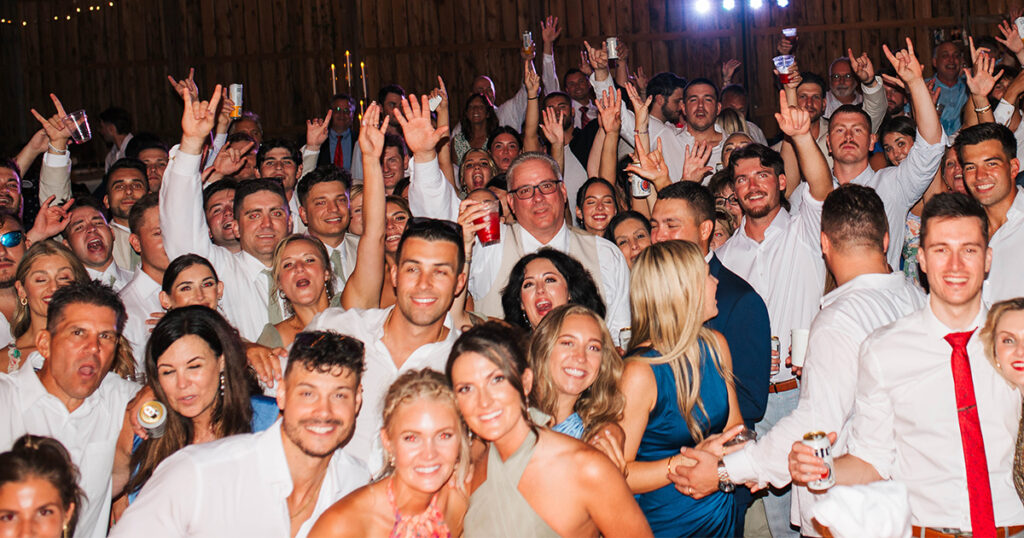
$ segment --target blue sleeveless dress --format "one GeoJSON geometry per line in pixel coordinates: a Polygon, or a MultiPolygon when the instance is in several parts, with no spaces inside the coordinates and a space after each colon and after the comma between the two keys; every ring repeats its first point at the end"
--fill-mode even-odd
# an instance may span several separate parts
{"type": "MultiPolygon", "coordinates": [[[[720,536],[733,536],[735,522],[733,495],[719,492],[698,500],[678,492],[672,483],[653,491],[635,496],[655,536],[720,536]]],[[[636,461],[652,461],[664,459],[679,453],[680,446],[694,447],[696,444],[691,436],[678,406],[675,380],[669,364],[651,365],[657,383],[657,398],[638,449],[636,461]]],[[[701,341],[701,380],[700,395],[708,418],[696,408],[694,412],[706,435],[721,432],[727,423],[729,411],[728,394],[725,381],[715,366],[709,347],[701,341]]],[[[660,357],[657,351],[650,349],[640,354],[645,357],[660,357]]]]}

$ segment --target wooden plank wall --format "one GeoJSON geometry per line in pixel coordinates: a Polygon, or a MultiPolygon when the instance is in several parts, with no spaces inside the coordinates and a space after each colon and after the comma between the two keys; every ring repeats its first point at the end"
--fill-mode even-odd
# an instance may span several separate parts
{"type": "MultiPolygon", "coordinates": [[[[668,69],[690,78],[717,74],[720,63],[733,57],[745,60],[741,72],[753,96],[751,112],[771,131],[770,116],[776,106],[770,62],[782,26],[800,27],[799,61],[804,69],[824,73],[829,62],[849,48],[866,51],[882,66],[881,44],[901,42],[908,29],[928,70],[932,30],[967,26],[976,33],[994,33],[994,21],[1007,9],[1005,0],[793,0],[785,10],[766,0],[763,9],[742,14],[742,9],[724,13],[716,0],[709,15],[697,15],[690,0],[114,0],[114,5],[98,0],[7,0],[0,4],[0,16],[28,21],[28,26],[0,24],[0,60],[6,75],[0,83],[0,112],[5,120],[0,131],[0,151],[12,154],[37,127],[27,108],[51,111],[47,94],[52,91],[62,97],[68,110],[84,108],[93,115],[115,103],[133,112],[138,130],[152,130],[173,141],[177,136],[181,104],[166,82],[166,75],[182,76],[194,65],[204,96],[216,82],[244,82],[246,106],[262,114],[267,135],[300,136],[304,119],[323,113],[330,89],[329,63],[337,63],[340,90],[344,90],[344,50],[353,52],[353,91],[362,97],[357,61],[365,60],[369,103],[382,83],[397,82],[416,94],[432,89],[439,74],[445,78],[452,96],[453,115],[458,115],[474,75],[486,72],[495,80],[499,101],[512,95],[520,83],[522,66],[518,53],[521,31],[529,28],[540,47],[540,19],[550,13],[560,18],[563,33],[555,48],[559,76],[578,63],[583,39],[595,43],[614,33],[633,51],[632,65],[642,65],[650,75],[668,69]]],[[[101,157],[106,149],[97,141],[92,151],[101,157]]]]}

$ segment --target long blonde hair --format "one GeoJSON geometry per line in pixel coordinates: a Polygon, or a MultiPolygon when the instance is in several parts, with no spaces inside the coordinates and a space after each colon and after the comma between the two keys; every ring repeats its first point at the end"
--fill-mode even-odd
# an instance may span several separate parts
{"type": "Polygon", "coordinates": [[[677,389],[677,403],[692,438],[698,442],[705,438],[694,412],[698,409],[707,421],[708,416],[700,397],[701,375],[700,341],[712,350],[710,358],[724,377],[720,359],[720,350],[713,332],[704,326],[706,266],[702,252],[693,242],[673,240],[655,244],[639,253],[632,270],[630,285],[632,343],[649,342],[661,357],[632,356],[629,360],[639,360],[654,364],[670,364],[677,389]]]}
{"type": "MultiPolygon", "coordinates": [[[[91,280],[81,261],[67,247],[51,240],[44,240],[32,244],[20,260],[16,269],[15,278],[24,287],[33,263],[40,257],[52,255],[58,255],[66,259],[73,273],[75,283],[82,283],[91,280]]],[[[11,326],[12,335],[16,339],[28,332],[31,327],[31,313],[28,306],[19,301],[17,305],[13,322],[11,326]]]]}
{"type": "Polygon", "coordinates": [[[995,303],[988,311],[986,322],[979,335],[983,343],[986,357],[992,366],[1005,378],[1002,370],[999,365],[995,352],[995,331],[1000,321],[1004,315],[1011,312],[1024,310],[1024,296],[995,303]]]}
{"type": "Polygon", "coordinates": [[[554,415],[557,407],[558,394],[550,372],[549,358],[558,340],[562,325],[569,316],[580,315],[593,319],[601,329],[602,347],[601,365],[594,383],[583,392],[575,403],[573,409],[581,417],[584,427],[584,438],[588,437],[594,428],[606,423],[620,420],[625,400],[618,386],[624,365],[603,319],[596,313],[585,306],[570,303],[556,308],[544,317],[535,330],[531,339],[528,358],[534,377],[532,394],[534,405],[546,414],[554,415]]]}

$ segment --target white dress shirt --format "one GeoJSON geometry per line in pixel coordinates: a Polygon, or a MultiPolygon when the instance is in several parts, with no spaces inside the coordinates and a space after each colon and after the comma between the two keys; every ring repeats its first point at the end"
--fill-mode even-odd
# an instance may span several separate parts
{"type": "MultiPolygon", "coordinates": [[[[792,215],[782,207],[765,232],[763,241],[758,242],[748,236],[745,229],[745,216],[733,236],[715,252],[725,266],[749,283],[764,300],[769,314],[772,335],[779,338],[783,362],[789,349],[792,329],[809,328],[813,318],[818,312],[820,299],[824,290],[825,270],[820,244],[821,214],[823,202],[815,200],[806,189],[802,194],[804,209],[792,215]]],[[[771,377],[773,383],[793,378],[790,368],[781,367],[778,373],[771,377]]]]}
{"type": "Polygon", "coordinates": [[[307,231],[307,227],[299,217],[299,209],[300,207],[297,193],[293,192],[291,199],[288,200],[289,212],[292,218],[292,225],[291,232],[295,234],[305,234],[307,231]]]}
{"type": "MultiPolygon", "coordinates": [[[[835,96],[831,90],[827,90],[825,93],[825,107],[823,113],[824,117],[830,118],[837,108],[845,104],[840,101],[835,96]]],[[[861,105],[863,101],[863,96],[859,93],[854,93],[854,98],[851,104],[854,105],[861,105]]]]}
{"type": "Polygon", "coordinates": [[[967,346],[980,424],[984,441],[996,526],[1024,525],[1024,509],[1012,483],[1012,467],[1021,409],[1021,395],[987,361],[979,334],[987,313],[983,306],[968,327],[949,328],[935,316],[929,303],[926,307],[875,332],[863,343],[859,356],[859,375],[848,452],[871,464],[883,478],[902,481],[908,488],[912,524],[924,527],[945,527],[970,531],[971,523],[966,473],[951,364],[952,346],[943,339],[947,334],[977,328],[967,346]]]}
{"type": "MultiPolygon", "coordinates": [[[[497,106],[496,112],[501,126],[507,126],[522,132],[528,101],[525,86],[520,84],[516,94],[511,98],[497,106]]],[[[542,54],[542,65],[541,80],[545,93],[559,91],[559,83],[555,69],[555,61],[553,55],[542,54]]],[[[452,116],[454,123],[458,123],[461,116],[457,120],[455,115],[452,116]]]]}
{"type": "Polygon", "coordinates": [[[1013,203],[1007,212],[1006,221],[991,238],[989,245],[993,252],[992,263],[984,289],[984,298],[988,304],[1013,298],[1024,296],[1024,245],[1024,188],[1016,187],[1016,195],[1013,203]]]}
{"type": "MultiPolygon", "coordinates": [[[[1001,98],[993,112],[994,121],[1005,126],[1009,127],[1016,107],[1001,98]]],[[[1016,154],[1018,158],[1024,157],[1024,120],[1018,123],[1017,129],[1013,133],[1016,140],[1016,144],[1017,150],[1016,154]]]]}
{"type": "Polygon", "coordinates": [[[129,133],[125,137],[120,145],[114,143],[105,158],[105,171],[109,170],[112,165],[118,160],[125,157],[125,151],[128,144],[133,139],[133,134],[129,133]]]}
{"type": "MultiPolygon", "coordinates": [[[[788,457],[792,444],[809,431],[838,432],[838,438],[831,448],[834,458],[845,454],[856,388],[859,347],[866,337],[876,329],[925,307],[925,295],[899,272],[888,274],[863,274],[842,285],[821,299],[822,308],[811,324],[799,403],[795,410],[775,424],[767,434],[738,451],[723,458],[731,479],[737,483],[755,481],[783,488],[790,482],[788,457]]],[[[812,506],[819,497],[802,486],[795,486],[796,494],[792,507],[792,522],[800,527],[803,535],[816,535],[812,522],[812,506]]]]}
{"type": "Polygon", "coordinates": [[[130,229],[118,223],[112,219],[109,223],[113,238],[112,250],[114,261],[117,265],[126,271],[130,272],[134,272],[139,260],[139,254],[134,251],[129,241],[129,237],[131,233],[130,229]]]}
{"type": "Polygon", "coordinates": [[[164,311],[158,297],[162,286],[146,273],[140,267],[130,281],[118,294],[125,306],[127,317],[123,334],[131,345],[136,365],[137,372],[145,372],[145,348],[154,326],[146,324],[152,313],[164,311]]]}
{"type": "Polygon", "coordinates": [[[398,367],[382,340],[384,333],[384,325],[394,307],[384,309],[354,309],[346,311],[338,307],[330,308],[319,314],[311,321],[305,331],[326,330],[350,336],[362,341],[365,347],[365,369],[361,378],[363,400],[352,438],[346,446],[346,451],[356,457],[366,461],[372,472],[377,473],[383,466],[383,452],[379,437],[382,421],[383,401],[389,387],[403,372],[427,368],[443,373],[453,344],[460,332],[452,328],[451,318],[446,316],[444,324],[450,329],[446,338],[440,341],[420,346],[398,367]]]}
{"type": "MultiPolygon", "coordinates": [[[[861,107],[871,120],[871,127],[872,133],[876,133],[884,120],[887,112],[887,101],[885,97],[883,82],[880,76],[875,76],[875,86],[869,87],[860,83],[860,93],[855,95],[853,104],[862,106],[861,107]]],[[[826,100],[823,118],[830,118],[836,109],[843,104],[836,99],[831,91],[826,91],[826,100]]]]}
{"type": "MultiPolygon", "coordinates": [[[[241,536],[289,537],[292,533],[287,499],[294,487],[283,446],[282,419],[268,429],[258,433],[236,435],[206,443],[184,447],[165,459],[158,467],[112,530],[110,537],[150,538],[194,536],[216,537],[241,536]]],[[[371,476],[361,462],[339,449],[332,456],[321,485],[313,512],[298,530],[297,538],[306,536],[322,513],[345,495],[369,482],[371,476]]]]}
{"type": "Polygon", "coordinates": [[[7,346],[15,341],[11,332],[10,323],[6,316],[0,315],[0,346],[7,346]]]}
{"type": "Polygon", "coordinates": [[[0,451],[8,451],[19,437],[27,433],[55,438],[64,445],[80,472],[79,486],[84,490],[83,506],[75,508],[79,516],[75,537],[101,538],[106,535],[112,492],[112,474],[116,444],[124,422],[126,405],[139,389],[138,385],[122,379],[115,374],[108,373],[95,392],[86,398],[79,407],[70,413],[64,403],[47,391],[33,368],[26,365],[12,375],[0,374],[0,446],[0,451]]]}
{"type": "Polygon", "coordinates": [[[85,268],[91,279],[98,280],[104,284],[111,286],[115,291],[119,291],[124,288],[133,277],[132,273],[121,269],[117,264],[112,261],[104,271],[98,271],[89,267],[85,268]]]}
{"type": "Polygon", "coordinates": [[[188,253],[198,254],[211,262],[225,288],[224,297],[221,305],[229,320],[239,331],[243,338],[251,342],[256,341],[269,320],[268,307],[270,292],[270,277],[262,272],[268,267],[249,253],[242,251],[235,253],[212,243],[203,210],[201,181],[199,173],[199,156],[175,152],[171,158],[161,185],[160,220],[164,246],[169,260],[188,253]]]}

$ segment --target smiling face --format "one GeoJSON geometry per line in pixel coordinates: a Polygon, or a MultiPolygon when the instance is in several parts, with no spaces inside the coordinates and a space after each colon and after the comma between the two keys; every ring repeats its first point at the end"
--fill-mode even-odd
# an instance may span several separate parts
{"type": "Polygon", "coordinates": [[[307,194],[305,202],[300,209],[300,216],[308,226],[310,235],[324,240],[339,239],[345,234],[351,218],[349,200],[344,184],[338,181],[326,181],[312,186],[307,194]]]}
{"type": "Polygon", "coordinates": [[[850,62],[848,60],[836,61],[831,67],[830,72],[830,87],[833,94],[838,98],[843,99],[853,97],[857,82],[854,76],[850,62]]]}
{"type": "Polygon", "coordinates": [[[1011,310],[1002,315],[993,332],[993,342],[995,359],[1002,373],[1008,380],[1019,388],[1024,387],[1024,310],[1011,310]]]}
{"type": "Polygon", "coordinates": [[[962,150],[963,160],[962,164],[964,180],[972,196],[984,206],[989,207],[1001,203],[1015,192],[1014,180],[1019,170],[1019,161],[1015,158],[1008,158],[998,140],[990,139],[978,144],[968,145],[963,146],[962,150]]]}
{"type": "Polygon", "coordinates": [[[528,263],[525,268],[523,282],[520,292],[520,297],[524,311],[531,326],[536,327],[539,322],[553,309],[569,302],[570,297],[568,283],[551,261],[545,258],[537,258],[528,263]]]}
{"type": "Polygon", "coordinates": [[[194,419],[202,415],[207,417],[211,415],[219,392],[220,376],[224,366],[223,356],[218,357],[206,342],[198,336],[190,334],[178,339],[156,359],[157,378],[171,408],[185,418],[194,419]]]}
{"type": "Polygon", "coordinates": [[[328,261],[321,258],[319,251],[309,240],[293,240],[286,245],[281,252],[278,276],[278,284],[288,300],[294,305],[315,305],[322,298],[326,299],[326,283],[332,276],[328,261]]]}
{"type": "Polygon", "coordinates": [[[630,218],[619,223],[614,230],[614,241],[626,259],[628,267],[631,269],[636,258],[643,250],[651,245],[651,236],[642,222],[634,218],[630,218]]]}
{"type": "Polygon", "coordinates": [[[458,461],[461,445],[460,418],[450,403],[427,397],[421,397],[402,404],[394,413],[387,428],[381,430],[382,442],[387,452],[394,456],[395,476],[407,486],[417,491],[429,494],[440,490],[450,478],[458,461]]]}
{"type": "Polygon", "coordinates": [[[617,213],[617,209],[613,193],[606,184],[594,183],[589,186],[583,200],[582,206],[577,209],[577,216],[581,217],[586,230],[598,236],[602,235],[612,217],[617,213]]]}
{"type": "Polygon", "coordinates": [[[954,307],[966,305],[980,297],[982,284],[991,264],[991,249],[987,248],[982,226],[987,225],[975,217],[950,217],[946,218],[935,218],[928,222],[927,234],[923,236],[918,255],[918,259],[921,271],[926,273],[932,299],[937,299],[946,305],[954,307]]]}
{"type": "Polygon", "coordinates": [[[824,89],[820,87],[817,83],[809,82],[804,82],[797,89],[797,105],[802,109],[809,113],[812,124],[816,123],[822,116],[824,109],[824,89]]]}
{"type": "Polygon", "coordinates": [[[58,288],[66,286],[74,282],[75,274],[70,262],[63,256],[56,254],[40,256],[33,261],[24,280],[16,283],[17,292],[20,299],[26,299],[28,308],[32,315],[41,318],[46,318],[48,310],[48,305],[53,294],[58,288]]]}
{"type": "Polygon", "coordinates": [[[277,177],[282,178],[282,182],[286,192],[291,192],[302,172],[302,166],[301,161],[297,163],[288,149],[283,147],[276,147],[266,152],[265,158],[259,167],[259,173],[261,177],[277,177]]]}
{"type": "Polygon", "coordinates": [[[552,382],[560,397],[570,398],[575,402],[596,380],[601,367],[603,346],[603,335],[600,324],[591,316],[575,314],[566,317],[560,329],[554,346],[548,358],[547,364],[552,382]]]}
{"type": "Polygon", "coordinates": [[[509,178],[509,203],[520,225],[534,237],[553,237],[564,224],[563,208],[566,202],[566,193],[564,183],[558,183],[556,189],[549,194],[545,194],[535,187],[531,196],[524,200],[518,198],[513,191],[528,186],[536,186],[547,181],[559,181],[554,172],[544,161],[538,159],[519,163],[513,176],[509,178]]]}
{"type": "Polygon", "coordinates": [[[217,309],[219,301],[223,294],[223,283],[217,281],[209,267],[198,263],[185,268],[176,276],[170,296],[161,292],[161,302],[165,308],[171,309],[194,305],[200,305],[205,306],[213,310],[217,309]]]}
{"type": "Polygon", "coordinates": [[[329,456],[349,438],[353,430],[356,416],[361,405],[361,393],[356,374],[347,368],[329,372],[311,371],[300,364],[290,370],[277,394],[277,402],[282,411],[282,430],[286,453],[296,448],[308,457],[321,458],[329,456]]]}
{"type": "Polygon", "coordinates": [[[233,208],[235,191],[231,188],[214,193],[208,200],[204,210],[213,243],[219,246],[230,246],[237,245],[238,241],[234,226],[235,222],[233,214],[233,208]]]}
{"type": "Polygon", "coordinates": [[[386,146],[383,152],[382,159],[382,172],[386,189],[390,193],[394,188],[396,183],[404,177],[405,171],[408,164],[408,157],[403,157],[398,147],[392,146],[386,146]]]}
{"type": "Polygon", "coordinates": [[[107,194],[104,198],[104,203],[108,208],[112,217],[116,220],[120,220],[126,222],[132,205],[148,192],[148,181],[145,174],[134,168],[120,168],[110,173],[108,180],[107,194]]]}
{"type": "Polygon", "coordinates": [[[945,80],[955,80],[960,75],[964,60],[963,55],[959,48],[953,42],[945,42],[936,47],[933,55],[932,64],[938,76],[945,80]]]}
{"type": "Polygon", "coordinates": [[[149,188],[149,192],[159,192],[160,186],[164,172],[169,162],[169,157],[168,152],[161,148],[148,148],[139,152],[138,157],[146,166],[147,172],[147,180],[149,188]]]}
{"type": "Polygon", "coordinates": [[[241,215],[236,215],[235,228],[242,250],[267,263],[271,261],[274,249],[278,243],[288,232],[290,228],[290,221],[287,205],[284,199],[275,192],[264,190],[250,194],[243,200],[240,210],[241,215]]]}
{"type": "Polygon", "coordinates": [[[385,245],[385,251],[387,254],[394,255],[396,251],[402,235],[408,223],[410,216],[406,210],[397,204],[390,202],[386,202],[386,222],[385,245]]]}
{"type": "Polygon", "coordinates": [[[581,103],[585,103],[589,102],[589,94],[591,90],[591,85],[586,75],[581,72],[575,72],[565,77],[565,91],[572,99],[581,103]]]}
{"type": "Polygon", "coordinates": [[[413,325],[424,327],[440,322],[444,319],[455,297],[465,284],[466,276],[458,266],[458,246],[448,241],[431,241],[418,237],[408,237],[403,245],[400,258],[392,268],[392,283],[396,289],[396,309],[413,325]]]}
{"type": "Polygon", "coordinates": [[[74,508],[74,503],[65,511],[59,492],[49,480],[31,474],[23,481],[5,483],[0,489],[0,537],[6,538],[27,537],[47,537],[58,538],[62,536],[63,526],[69,522],[74,508]]]}
{"type": "Polygon", "coordinates": [[[12,169],[0,167],[0,208],[7,210],[15,214],[20,214],[22,199],[21,181],[19,176],[12,169]]]}
{"type": "Polygon", "coordinates": [[[735,193],[743,213],[753,218],[759,218],[767,216],[780,207],[782,192],[786,188],[785,175],[777,175],[771,167],[763,165],[758,158],[745,158],[734,163],[734,183],[735,193]]]}
{"type": "Polygon", "coordinates": [[[356,235],[363,235],[363,229],[362,208],[363,196],[362,192],[350,195],[350,219],[348,231],[356,235]]]}
{"type": "Polygon", "coordinates": [[[891,132],[885,134],[882,138],[882,146],[887,160],[893,166],[898,166],[906,157],[914,143],[914,139],[902,133],[896,132],[891,132]]]}
{"type": "MultiPolygon", "coordinates": [[[[474,352],[467,352],[456,358],[451,370],[451,381],[461,413],[470,429],[477,435],[486,441],[497,441],[507,436],[512,437],[524,432],[528,427],[523,416],[523,402],[525,395],[518,393],[499,367],[485,356],[474,352]]],[[[524,386],[531,386],[532,374],[528,369],[523,375],[524,386]]]]}
{"type": "Polygon", "coordinates": [[[869,150],[874,144],[876,136],[871,133],[870,125],[863,114],[852,112],[834,113],[829,123],[828,146],[835,161],[845,164],[853,164],[867,160],[869,150]]]}
{"type": "MultiPolygon", "coordinates": [[[[26,248],[26,241],[23,235],[21,240],[17,245],[6,247],[0,244],[0,289],[4,289],[9,288],[14,285],[17,265],[24,255],[26,248]]],[[[0,224],[0,236],[12,232],[23,232],[22,225],[12,218],[3,218],[0,224]]]]}
{"type": "Polygon", "coordinates": [[[963,170],[956,152],[954,148],[950,147],[946,151],[943,157],[941,172],[943,182],[949,192],[957,192],[963,194],[967,194],[967,188],[965,183],[963,170]]]}
{"type": "Polygon", "coordinates": [[[116,314],[112,308],[82,303],[71,303],[66,306],[52,333],[47,330],[41,330],[36,337],[37,348],[46,360],[40,373],[40,379],[48,391],[70,407],[70,402],[80,402],[94,393],[112,366],[118,335],[116,329],[116,314]]]}
{"type": "Polygon", "coordinates": [[[85,205],[74,208],[68,215],[68,223],[64,233],[65,243],[85,266],[101,271],[108,266],[112,258],[112,245],[113,241],[112,232],[103,214],[95,208],[85,205]]]}
{"type": "Polygon", "coordinates": [[[505,171],[514,159],[520,154],[521,150],[519,143],[514,136],[508,133],[501,133],[495,137],[491,145],[491,154],[500,172],[505,171]]]}

